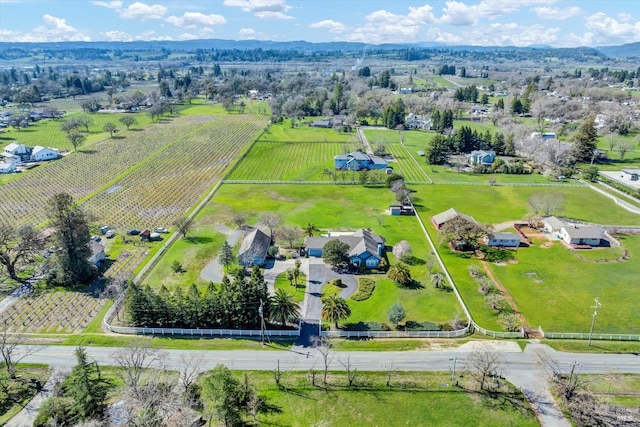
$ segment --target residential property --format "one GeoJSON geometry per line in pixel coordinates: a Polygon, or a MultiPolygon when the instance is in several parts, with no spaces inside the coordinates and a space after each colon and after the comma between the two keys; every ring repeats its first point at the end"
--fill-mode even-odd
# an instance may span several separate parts
{"type": "Polygon", "coordinates": [[[4,148],[4,152],[3,154],[7,157],[16,157],[20,159],[24,156],[27,156],[31,153],[27,149],[24,144],[18,144],[17,141],[9,144],[4,148]]]}
{"type": "Polygon", "coordinates": [[[375,156],[371,156],[361,152],[356,151],[345,155],[336,155],[334,158],[334,165],[336,170],[350,170],[357,171],[362,170],[387,169],[387,162],[385,159],[375,156]]]}
{"type": "Polygon", "coordinates": [[[596,246],[600,246],[604,231],[602,228],[593,226],[585,226],[573,224],[565,225],[560,229],[560,238],[568,245],[572,247],[596,246]]]}
{"type": "Polygon", "coordinates": [[[16,162],[14,158],[8,157],[1,162],[0,163],[0,174],[12,173],[16,171],[16,162]]]}
{"type": "Polygon", "coordinates": [[[495,151],[491,150],[477,150],[467,154],[467,158],[470,164],[475,165],[491,165],[495,161],[496,155],[495,151]]]}
{"type": "Polygon", "coordinates": [[[476,223],[476,220],[472,217],[468,215],[462,213],[453,208],[451,208],[432,217],[432,222],[437,229],[439,229],[454,218],[461,217],[469,221],[476,223]]]}
{"type": "Polygon", "coordinates": [[[542,137],[540,138],[547,139],[557,139],[557,135],[553,132],[534,132],[531,134],[531,138],[542,137]]]}
{"type": "Polygon", "coordinates": [[[551,233],[559,234],[561,228],[566,225],[563,221],[558,218],[554,216],[550,216],[543,219],[544,232],[545,231],[551,233]]]}
{"type": "Polygon", "coordinates": [[[271,246],[271,237],[258,229],[256,229],[245,237],[240,247],[238,254],[238,260],[241,265],[248,266],[256,265],[261,266],[265,264],[269,247],[271,246]]]}
{"type": "Polygon", "coordinates": [[[36,146],[32,149],[30,160],[36,162],[41,161],[54,160],[61,156],[58,149],[48,148],[40,146],[36,146]]]}
{"type": "Polygon", "coordinates": [[[503,233],[492,233],[485,236],[484,240],[487,245],[493,247],[510,247],[508,248],[518,247],[520,244],[520,235],[516,233],[505,232],[503,233]]]}
{"type": "Polygon", "coordinates": [[[390,215],[394,216],[407,215],[415,215],[415,211],[413,207],[410,205],[392,205],[389,207],[389,211],[390,215]]]}
{"type": "Polygon", "coordinates": [[[330,233],[326,236],[318,237],[310,237],[305,240],[305,247],[308,256],[318,257],[322,257],[324,245],[330,241],[334,240],[338,240],[349,245],[349,250],[350,264],[354,267],[358,268],[362,265],[368,268],[377,268],[382,258],[385,247],[385,239],[369,230],[365,229],[361,229],[352,233],[330,233]]]}

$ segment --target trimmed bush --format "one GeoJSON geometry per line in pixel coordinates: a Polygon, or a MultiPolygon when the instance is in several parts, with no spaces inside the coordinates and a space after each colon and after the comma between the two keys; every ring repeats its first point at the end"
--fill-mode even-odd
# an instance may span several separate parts
{"type": "Polygon", "coordinates": [[[365,278],[358,278],[358,288],[356,292],[351,295],[350,299],[356,301],[363,301],[368,299],[372,294],[375,288],[375,281],[371,279],[365,278]]]}
{"type": "Polygon", "coordinates": [[[346,324],[346,329],[354,331],[389,331],[391,330],[390,326],[385,323],[377,322],[359,322],[357,323],[346,324]]]}
{"type": "Polygon", "coordinates": [[[407,321],[405,324],[404,330],[409,332],[418,331],[440,331],[441,327],[437,323],[431,322],[425,322],[407,321]]]}
{"type": "Polygon", "coordinates": [[[337,278],[330,280],[328,283],[333,286],[341,288],[345,287],[341,279],[340,278],[337,278]]]}

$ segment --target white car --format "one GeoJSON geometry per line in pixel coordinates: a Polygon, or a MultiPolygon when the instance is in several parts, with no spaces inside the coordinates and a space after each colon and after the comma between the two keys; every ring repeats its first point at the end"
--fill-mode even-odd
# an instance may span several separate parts
{"type": "Polygon", "coordinates": [[[109,230],[105,233],[105,237],[108,238],[113,238],[115,235],[115,230],[109,230]]]}
{"type": "Polygon", "coordinates": [[[163,234],[169,233],[169,230],[165,228],[159,227],[161,228],[156,228],[154,231],[157,233],[165,233],[163,234]]]}

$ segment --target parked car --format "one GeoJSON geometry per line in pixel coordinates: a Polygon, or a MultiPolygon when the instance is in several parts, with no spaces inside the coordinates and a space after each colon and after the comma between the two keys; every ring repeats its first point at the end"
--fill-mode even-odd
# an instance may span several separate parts
{"type": "Polygon", "coordinates": [[[134,228],[134,229],[129,230],[127,233],[127,234],[132,235],[138,235],[142,232],[139,230],[134,228]]]}
{"type": "Polygon", "coordinates": [[[160,227],[153,230],[157,233],[165,233],[163,234],[169,233],[169,230],[165,228],[161,227],[160,227]]]}
{"type": "Polygon", "coordinates": [[[115,235],[115,230],[110,230],[112,229],[108,230],[105,234],[105,237],[108,238],[113,238],[115,235]]]}
{"type": "Polygon", "coordinates": [[[94,235],[95,236],[91,236],[90,239],[97,242],[101,242],[101,240],[102,240],[100,236],[94,235]]]}

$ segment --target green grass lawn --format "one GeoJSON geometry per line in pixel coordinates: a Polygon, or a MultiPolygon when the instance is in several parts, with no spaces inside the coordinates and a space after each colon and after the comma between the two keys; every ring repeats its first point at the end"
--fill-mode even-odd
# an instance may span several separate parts
{"type": "Polygon", "coordinates": [[[287,272],[278,275],[275,280],[274,287],[276,289],[283,289],[294,298],[295,301],[302,303],[304,300],[306,288],[306,276],[301,272],[298,278],[298,283],[297,287],[290,284],[289,280],[287,280],[287,272]]]}
{"type": "MultiPolygon", "coordinates": [[[[396,426],[400,425],[417,426],[468,426],[472,425],[493,426],[535,426],[539,425],[531,410],[522,413],[512,406],[500,404],[501,399],[491,399],[485,395],[458,389],[445,388],[441,386],[450,382],[449,372],[437,373],[398,372],[391,381],[391,388],[385,387],[385,372],[358,372],[356,378],[363,386],[353,389],[346,387],[346,374],[339,372],[331,372],[328,378],[331,385],[327,391],[319,387],[313,387],[310,383],[307,372],[285,372],[281,381],[282,387],[278,387],[273,380],[273,374],[268,372],[248,372],[249,381],[254,384],[258,392],[274,410],[257,415],[260,425],[303,426],[396,426]]],[[[238,371],[235,375],[239,378],[245,374],[238,371]]],[[[319,374],[316,381],[321,382],[323,378],[319,374]]]]}
{"type": "MultiPolygon", "coordinates": [[[[322,142],[359,143],[359,139],[355,131],[349,133],[341,132],[331,129],[311,127],[304,123],[292,128],[289,120],[285,120],[281,123],[271,125],[258,141],[281,142],[322,142]]],[[[321,119],[320,117],[314,118],[305,121],[309,123],[321,119]]]]}
{"type": "Polygon", "coordinates": [[[346,323],[352,323],[372,321],[385,323],[394,328],[395,326],[387,318],[387,311],[394,303],[399,302],[404,306],[406,313],[405,321],[415,321],[419,322],[428,321],[438,323],[444,323],[454,318],[456,314],[463,317],[461,310],[452,311],[450,301],[454,294],[440,289],[436,289],[425,280],[419,287],[409,288],[398,285],[381,275],[382,276],[368,276],[376,281],[376,287],[371,297],[363,301],[347,300],[352,312],[346,323]]]}
{"type": "Polygon", "coordinates": [[[636,341],[592,341],[590,346],[586,340],[570,340],[548,339],[543,341],[543,343],[558,351],[581,353],[600,353],[623,354],[640,354],[640,342],[636,341]]]}
{"type": "MultiPolygon", "coordinates": [[[[492,268],[506,287],[531,326],[536,327],[541,325],[545,331],[565,331],[580,332],[589,327],[593,297],[607,298],[609,304],[617,307],[605,316],[600,312],[598,318],[599,332],[631,333],[640,331],[640,319],[633,307],[633,296],[639,294],[633,277],[638,277],[640,267],[634,261],[634,254],[640,254],[640,239],[636,237],[623,238],[623,244],[630,250],[631,259],[622,263],[595,263],[595,259],[616,257],[620,250],[615,248],[586,254],[584,260],[557,244],[552,249],[531,248],[519,250],[517,256],[518,264],[492,268]],[[524,280],[523,275],[535,269],[540,270],[540,274],[548,274],[547,285],[533,285],[530,279],[524,280]],[[618,304],[628,308],[620,311],[618,304]]],[[[563,193],[566,205],[560,215],[589,222],[640,225],[640,216],[634,215],[613,204],[610,200],[587,188],[546,189],[530,187],[474,187],[446,185],[417,185],[411,187],[418,191],[413,198],[420,214],[432,238],[438,242],[439,237],[430,220],[433,215],[452,207],[472,216],[479,222],[493,224],[511,220],[521,219],[528,213],[527,198],[536,191],[551,191],[563,193]]],[[[500,330],[496,314],[486,306],[474,280],[468,273],[468,265],[475,264],[480,265],[479,261],[451,252],[446,245],[441,245],[438,250],[457,287],[477,322],[487,329],[500,330]]]]}
{"type": "MultiPolygon", "coordinates": [[[[293,344],[293,339],[283,339],[271,338],[271,344],[263,346],[258,337],[256,339],[244,338],[192,338],[176,336],[175,337],[165,336],[154,336],[152,339],[152,345],[165,349],[215,350],[284,350],[290,348],[293,344]]],[[[124,347],[140,339],[139,337],[113,334],[108,335],[100,334],[78,334],[67,338],[56,344],[68,346],[124,347]]]]}
{"type": "Polygon", "coordinates": [[[620,239],[629,252],[629,259],[622,262],[597,262],[579,259],[563,245],[557,242],[550,248],[531,247],[517,252],[518,263],[492,267],[497,278],[504,284],[531,326],[537,327],[541,325],[545,332],[589,332],[593,312],[594,298],[599,297],[603,307],[598,313],[595,332],[604,333],[640,333],[640,313],[637,309],[637,302],[640,298],[640,289],[637,285],[637,279],[640,275],[640,265],[637,261],[640,256],[640,236],[627,236],[620,239]]]}

